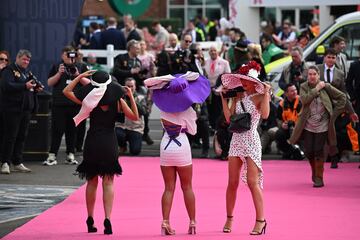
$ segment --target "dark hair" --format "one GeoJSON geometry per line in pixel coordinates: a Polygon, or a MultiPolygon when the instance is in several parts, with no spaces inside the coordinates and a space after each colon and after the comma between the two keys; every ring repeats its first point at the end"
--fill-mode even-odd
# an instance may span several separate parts
{"type": "Polygon", "coordinates": [[[269,42],[273,42],[273,39],[271,35],[267,34],[264,33],[261,37],[261,40],[263,40],[263,39],[269,42]]]}
{"type": "Polygon", "coordinates": [[[331,55],[335,55],[336,57],[337,53],[336,50],[333,48],[327,48],[324,54],[324,56],[331,55]]]}
{"type": "Polygon", "coordinates": [[[308,69],[309,71],[310,69],[315,70],[319,75],[320,73],[320,72],[319,68],[315,65],[311,65],[308,69]]]}
{"type": "Polygon", "coordinates": [[[285,90],[284,88],[285,92],[287,92],[290,87],[295,86],[295,84],[293,83],[288,83],[287,85],[286,83],[285,90]]]}
{"type": "Polygon", "coordinates": [[[91,28],[95,30],[99,29],[99,24],[96,22],[91,22],[90,25],[91,28]]]}
{"type": "Polygon", "coordinates": [[[7,56],[8,60],[8,65],[10,62],[10,56],[9,52],[5,50],[1,50],[0,53],[1,54],[5,54],[7,56]]]}
{"type": "Polygon", "coordinates": [[[331,47],[333,48],[336,44],[340,44],[339,43],[344,41],[345,43],[345,38],[344,38],[340,36],[335,36],[331,39],[330,43],[330,47],[331,47]]]}
{"type": "Polygon", "coordinates": [[[73,46],[69,45],[66,46],[62,49],[62,53],[68,52],[72,52],[76,50],[75,49],[73,46]]]}

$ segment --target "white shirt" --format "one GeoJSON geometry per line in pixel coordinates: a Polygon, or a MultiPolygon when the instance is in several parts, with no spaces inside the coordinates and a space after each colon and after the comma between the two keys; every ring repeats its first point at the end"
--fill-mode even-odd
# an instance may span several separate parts
{"type": "Polygon", "coordinates": [[[330,68],[325,64],[324,65],[324,76],[325,82],[329,82],[329,80],[327,78],[327,69],[330,69],[330,83],[332,82],[333,78],[334,71],[335,65],[330,68]]]}

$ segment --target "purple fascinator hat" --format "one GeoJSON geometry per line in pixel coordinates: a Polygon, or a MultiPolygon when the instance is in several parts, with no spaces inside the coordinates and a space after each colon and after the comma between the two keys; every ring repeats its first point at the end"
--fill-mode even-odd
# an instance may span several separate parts
{"type": "Polygon", "coordinates": [[[153,89],[153,100],[156,106],[162,111],[171,113],[176,112],[180,112],[184,111],[189,108],[192,104],[197,103],[203,103],[210,94],[210,84],[208,79],[201,75],[197,73],[193,72],[188,72],[185,74],[177,74],[173,76],[169,75],[151,78],[144,81],[144,83],[149,89],[153,89]]]}

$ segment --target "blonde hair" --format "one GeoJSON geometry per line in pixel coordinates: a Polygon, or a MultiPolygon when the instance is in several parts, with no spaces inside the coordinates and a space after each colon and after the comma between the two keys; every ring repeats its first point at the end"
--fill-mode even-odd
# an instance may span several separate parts
{"type": "Polygon", "coordinates": [[[261,60],[261,62],[263,62],[262,55],[261,45],[259,44],[253,43],[249,43],[248,46],[247,46],[252,57],[252,58],[255,57],[261,60]]]}

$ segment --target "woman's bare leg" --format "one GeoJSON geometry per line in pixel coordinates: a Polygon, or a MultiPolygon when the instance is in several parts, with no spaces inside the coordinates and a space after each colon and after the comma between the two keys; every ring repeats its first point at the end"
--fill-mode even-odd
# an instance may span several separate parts
{"type": "MultiPolygon", "coordinates": [[[[260,189],[259,179],[259,175],[260,171],[256,164],[255,163],[251,158],[246,158],[248,170],[247,171],[247,183],[252,195],[253,202],[255,207],[256,215],[256,220],[264,220],[265,218],[264,214],[263,199],[263,195],[261,187],[260,189]]],[[[261,230],[265,223],[257,222],[256,221],[253,231],[261,231],[261,230]]]]}
{"type": "Polygon", "coordinates": [[[226,210],[227,216],[233,216],[233,212],[235,205],[237,194],[238,184],[239,186],[240,170],[242,165],[242,161],[237,157],[228,157],[228,183],[226,193],[226,210]]]}
{"type": "Polygon", "coordinates": [[[169,220],[169,217],[172,205],[175,188],[176,182],[176,168],[172,166],[161,166],[161,171],[163,176],[165,188],[162,197],[162,202],[161,200],[162,208],[162,212],[163,220],[169,220]]]}
{"type": "Polygon", "coordinates": [[[94,208],[96,199],[96,195],[98,182],[98,175],[87,181],[86,192],[86,203],[88,216],[89,216],[93,217],[94,213],[94,208]]]}
{"type": "Polygon", "coordinates": [[[195,221],[195,197],[192,186],[192,165],[188,165],[190,166],[178,167],[177,166],[177,171],[179,175],[181,186],[186,207],[190,221],[195,221]]]}
{"type": "Polygon", "coordinates": [[[114,194],[113,183],[114,177],[112,176],[105,175],[103,178],[102,184],[103,188],[103,203],[105,214],[105,218],[110,219],[113,205],[114,194]]]}

